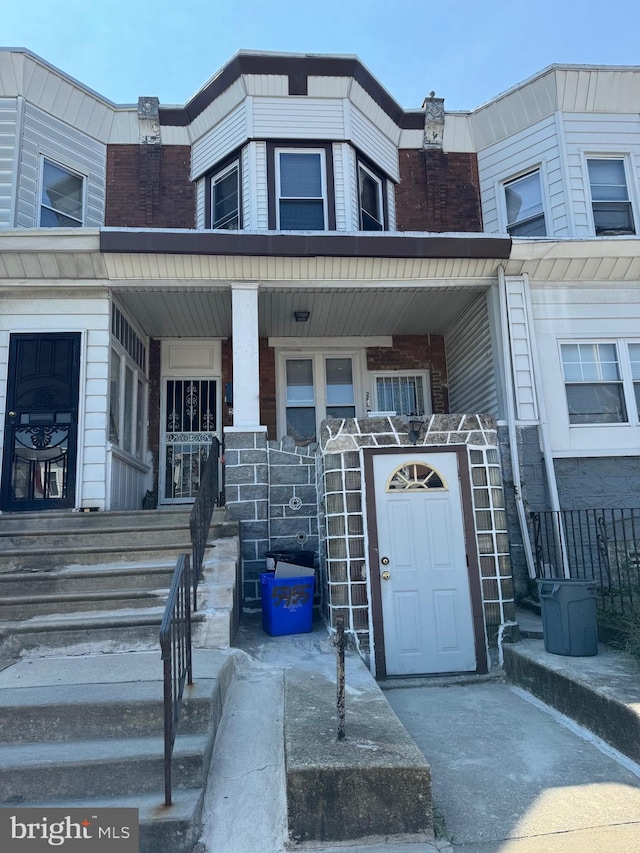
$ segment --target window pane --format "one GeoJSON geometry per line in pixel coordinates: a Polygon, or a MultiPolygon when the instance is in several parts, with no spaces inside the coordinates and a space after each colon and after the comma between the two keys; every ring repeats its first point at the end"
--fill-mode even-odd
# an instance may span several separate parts
{"type": "Polygon", "coordinates": [[[505,185],[505,197],[507,212],[507,230],[514,236],[546,236],[546,231],[539,171],[531,174],[505,185]]]}
{"type": "Polygon", "coordinates": [[[359,171],[360,188],[361,225],[363,230],[382,230],[382,214],[380,197],[381,183],[361,167],[359,171]]]}
{"type": "Polygon", "coordinates": [[[593,201],[622,200],[628,200],[628,194],[626,184],[626,179],[623,159],[594,159],[587,161],[592,197],[593,201]]]}
{"type": "Polygon", "coordinates": [[[136,455],[138,458],[142,458],[143,449],[144,423],[145,406],[144,405],[144,384],[139,378],[137,385],[137,407],[136,430],[136,455]]]}
{"type": "Polygon", "coordinates": [[[378,377],[376,381],[377,403],[378,411],[395,411],[398,415],[425,414],[423,381],[421,376],[404,376],[400,375],[391,377],[378,377]]]}
{"type": "Polygon", "coordinates": [[[640,380],[640,344],[629,344],[629,355],[631,364],[632,376],[633,380],[640,380]]]}
{"type": "Polygon", "coordinates": [[[110,355],[110,372],[109,395],[109,441],[115,444],[119,444],[119,419],[120,401],[120,356],[112,349],[110,355]]]}
{"type": "Polygon", "coordinates": [[[82,220],[82,202],[83,182],[82,178],[57,165],[45,160],[43,167],[42,203],[60,213],[68,215],[78,220],[82,220]]]}
{"type": "Polygon", "coordinates": [[[133,372],[130,367],[126,364],[125,371],[124,407],[123,430],[123,441],[122,446],[125,451],[130,452],[132,446],[133,416],[133,392],[134,388],[133,381],[133,372]]]}
{"type": "Polygon", "coordinates": [[[631,234],[635,233],[633,220],[630,202],[598,202],[593,204],[594,225],[597,235],[605,235],[608,233],[622,233],[631,234]]]}
{"type": "Polygon", "coordinates": [[[322,200],[312,200],[288,201],[280,200],[280,221],[279,226],[281,230],[324,230],[324,213],[322,200]]]}
{"type": "Polygon", "coordinates": [[[576,385],[567,385],[566,389],[569,408],[569,418],[571,424],[588,424],[625,423],[627,419],[623,396],[622,383],[595,385],[586,384],[576,385]]]}
{"type": "Polygon", "coordinates": [[[321,166],[321,153],[306,153],[280,152],[280,193],[281,197],[300,198],[322,198],[321,166]]]}
{"type": "Polygon", "coordinates": [[[333,406],[331,407],[327,407],[326,412],[328,418],[355,418],[355,406],[333,406]]]}
{"type": "Polygon", "coordinates": [[[40,225],[42,227],[62,227],[66,228],[71,227],[81,227],[82,223],[76,219],[72,219],[62,214],[42,206],[41,210],[40,225]]]}
{"type": "Polygon", "coordinates": [[[326,379],[326,398],[327,406],[332,406],[353,405],[354,399],[352,372],[352,363],[350,358],[328,358],[325,363],[326,379]]]}
{"type": "Polygon", "coordinates": [[[286,364],[286,381],[287,389],[286,400],[288,405],[306,405],[310,404],[313,406],[315,402],[313,384],[313,365],[311,359],[287,359],[286,364]]]}
{"type": "Polygon", "coordinates": [[[544,214],[524,222],[508,226],[508,233],[513,236],[531,237],[538,236],[546,236],[546,226],[544,214]]]}
{"type": "Polygon", "coordinates": [[[315,441],[315,408],[288,408],[286,412],[287,430],[287,435],[293,437],[297,446],[305,446],[315,441]]]}
{"type": "Polygon", "coordinates": [[[212,186],[212,228],[238,229],[238,169],[235,167],[218,180],[214,179],[212,186]]]}

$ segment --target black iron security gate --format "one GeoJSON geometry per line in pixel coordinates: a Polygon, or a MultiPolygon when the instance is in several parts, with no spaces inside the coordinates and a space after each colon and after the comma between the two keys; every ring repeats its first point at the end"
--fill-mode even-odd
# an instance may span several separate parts
{"type": "Polygon", "coordinates": [[[6,511],[63,508],[74,507],[75,498],[80,355],[80,333],[11,334],[10,344],[0,505],[6,511]]]}

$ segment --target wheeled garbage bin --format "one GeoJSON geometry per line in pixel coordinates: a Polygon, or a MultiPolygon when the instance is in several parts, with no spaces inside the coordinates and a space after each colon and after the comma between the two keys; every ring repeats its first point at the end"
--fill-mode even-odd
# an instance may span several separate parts
{"type": "Polygon", "coordinates": [[[571,656],[593,656],[597,654],[598,648],[596,601],[596,582],[588,580],[551,578],[538,580],[538,590],[541,607],[544,643],[546,651],[553,654],[571,656]]]}
{"type": "Polygon", "coordinates": [[[262,608],[262,626],[264,631],[272,636],[278,636],[311,632],[312,628],[315,579],[314,575],[278,578],[273,572],[260,573],[262,608]]]}

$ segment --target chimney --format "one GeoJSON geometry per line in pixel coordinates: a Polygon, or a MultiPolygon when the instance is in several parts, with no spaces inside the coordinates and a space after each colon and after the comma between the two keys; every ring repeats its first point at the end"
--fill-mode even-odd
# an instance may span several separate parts
{"type": "Polygon", "coordinates": [[[443,149],[444,124],[445,120],[444,103],[444,99],[435,97],[435,92],[432,91],[424,101],[422,106],[425,110],[425,125],[423,145],[423,149],[443,149]]]}

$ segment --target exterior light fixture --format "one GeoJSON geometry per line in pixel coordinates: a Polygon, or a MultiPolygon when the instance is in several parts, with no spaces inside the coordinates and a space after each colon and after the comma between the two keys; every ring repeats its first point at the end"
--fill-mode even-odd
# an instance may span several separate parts
{"type": "Polygon", "coordinates": [[[421,418],[413,417],[408,420],[408,438],[412,445],[416,445],[421,433],[424,422],[421,418]]]}
{"type": "Polygon", "coordinates": [[[299,310],[294,312],[294,318],[296,322],[308,322],[310,315],[310,311],[306,310],[299,310]]]}

